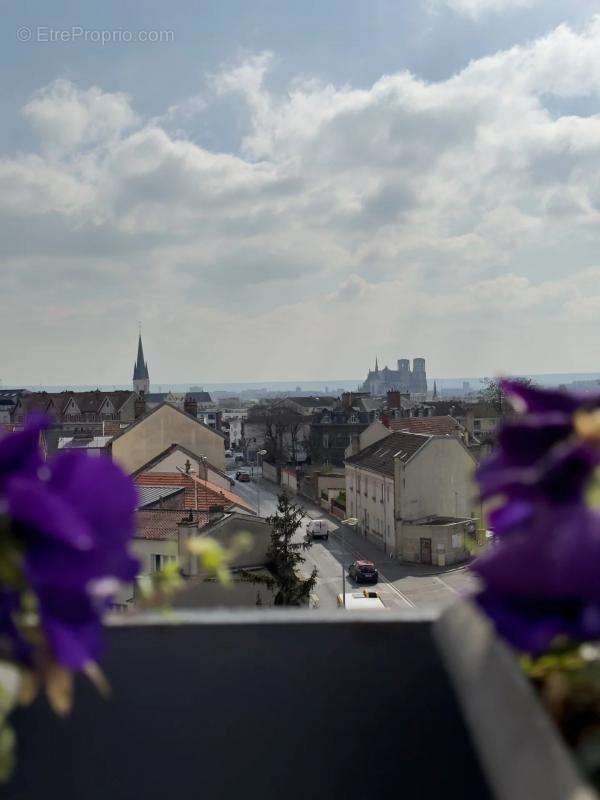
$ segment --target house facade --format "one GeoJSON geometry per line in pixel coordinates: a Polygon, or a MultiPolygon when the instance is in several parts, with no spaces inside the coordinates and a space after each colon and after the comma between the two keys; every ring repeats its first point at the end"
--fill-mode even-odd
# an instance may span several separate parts
{"type": "Polygon", "coordinates": [[[463,561],[468,556],[464,536],[478,510],[473,499],[475,495],[473,480],[475,460],[458,437],[396,432],[370,445],[360,452],[346,458],[346,503],[348,516],[356,519],[359,532],[392,555],[409,562],[445,565],[463,561]]]}
{"type": "Polygon", "coordinates": [[[196,454],[203,456],[212,464],[220,470],[225,470],[225,452],[224,437],[221,433],[206,426],[197,419],[179,409],[165,403],[140,418],[121,433],[114,437],[110,445],[113,459],[119,463],[127,473],[132,473],[162,453],[174,443],[178,444],[196,454]]]}

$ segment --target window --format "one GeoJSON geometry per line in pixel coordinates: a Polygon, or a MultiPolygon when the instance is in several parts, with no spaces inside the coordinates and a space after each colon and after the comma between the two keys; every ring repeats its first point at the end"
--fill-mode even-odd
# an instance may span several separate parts
{"type": "Polygon", "coordinates": [[[151,554],[151,568],[152,572],[159,572],[166,567],[166,565],[177,560],[177,557],[173,555],[157,554],[151,554]]]}

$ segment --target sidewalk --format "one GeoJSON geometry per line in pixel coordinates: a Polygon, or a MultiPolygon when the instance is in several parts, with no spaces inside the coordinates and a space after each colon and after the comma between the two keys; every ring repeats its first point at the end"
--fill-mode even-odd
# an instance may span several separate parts
{"type": "MultiPolygon", "coordinates": [[[[300,506],[309,511],[312,518],[326,518],[336,526],[331,535],[340,539],[342,543],[355,552],[357,556],[372,561],[377,567],[380,572],[392,581],[411,576],[417,577],[442,575],[465,569],[469,561],[456,565],[442,567],[412,563],[404,563],[396,558],[391,558],[372,542],[362,535],[352,527],[343,525],[340,520],[315,503],[301,495],[293,495],[294,501],[300,506]]],[[[272,487],[277,485],[266,481],[265,485],[272,487]]]]}

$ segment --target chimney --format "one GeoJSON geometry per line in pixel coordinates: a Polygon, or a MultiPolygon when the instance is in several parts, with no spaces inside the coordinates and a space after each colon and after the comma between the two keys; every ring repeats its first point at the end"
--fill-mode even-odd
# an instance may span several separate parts
{"type": "Polygon", "coordinates": [[[198,404],[195,398],[191,394],[187,393],[184,398],[184,411],[192,416],[196,419],[198,412],[198,404]]]}
{"type": "Polygon", "coordinates": [[[383,425],[388,428],[390,427],[390,416],[388,411],[382,411],[380,420],[383,425]]]}
{"type": "Polygon", "coordinates": [[[134,418],[138,419],[143,416],[146,412],[146,403],[143,391],[136,395],[134,403],[134,418]]]}
{"type": "Polygon", "coordinates": [[[350,433],[350,443],[348,447],[345,452],[346,457],[356,455],[360,450],[360,434],[354,433],[350,433]]]}
{"type": "Polygon", "coordinates": [[[189,516],[181,520],[178,524],[178,555],[181,573],[185,577],[191,577],[198,575],[198,558],[190,553],[187,547],[188,541],[198,535],[198,521],[194,519],[193,514],[190,510],[189,516]]]}
{"type": "Polygon", "coordinates": [[[387,393],[387,409],[401,409],[401,395],[400,391],[396,390],[389,390],[387,393]]]}

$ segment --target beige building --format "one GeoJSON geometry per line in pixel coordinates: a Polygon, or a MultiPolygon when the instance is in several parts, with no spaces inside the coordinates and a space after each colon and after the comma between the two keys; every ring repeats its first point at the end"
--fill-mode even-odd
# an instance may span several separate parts
{"type": "Polygon", "coordinates": [[[126,472],[132,473],[162,453],[174,443],[178,444],[194,453],[204,457],[219,470],[225,470],[225,450],[223,434],[208,427],[192,416],[169,404],[164,403],[151,411],[115,437],[111,443],[112,458],[121,465],[126,472]]]}
{"type": "Polygon", "coordinates": [[[222,470],[213,465],[206,459],[177,443],[173,444],[134,472],[134,476],[139,473],[184,473],[197,476],[223,489],[231,489],[235,482],[222,470]]]}
{"type": "Polygon", "coordinates": [[[346,496],[347,516],[356,518],[359,531],[387,552],[406,561],[446,565],[464,560],[468,556],[463,535],[474,517],[478,516],[473,479],[475,460],[459,437],[395,432],[346,459],[346,496]]]}
{"type": "MultiPolygon", "coordinates": [[[[257,583],[241,578],[240,570],[247,574],[269,574],[265,567],[270,540],[270,527],[264,518],[238,513],[226,514],[215,522],[209,522],[209,514],[202,512],[167,509],[139,510],[136,515],[137,529],[132,548],[141,563],[140,576],[157,573],[170,563],[177,563],[187,581],[182,590],[171,599],[170,604],[174,607],[213,607],[218,606],[241,607],[272,604],[272,591],[262,583],[257,583]],[[236,539],[242,533],[251,535],[250,546],[237,552],[231,564],[233,582],[230,586],[223,585],[213,577],[202,573],[195,557],[188,554],[185,544],[192,537],[211,537],[230,550],[235,545],[236,539]]],[[[134,590],[131,586],[124,593],[125,604],[133,600],[134,590]]]]}

